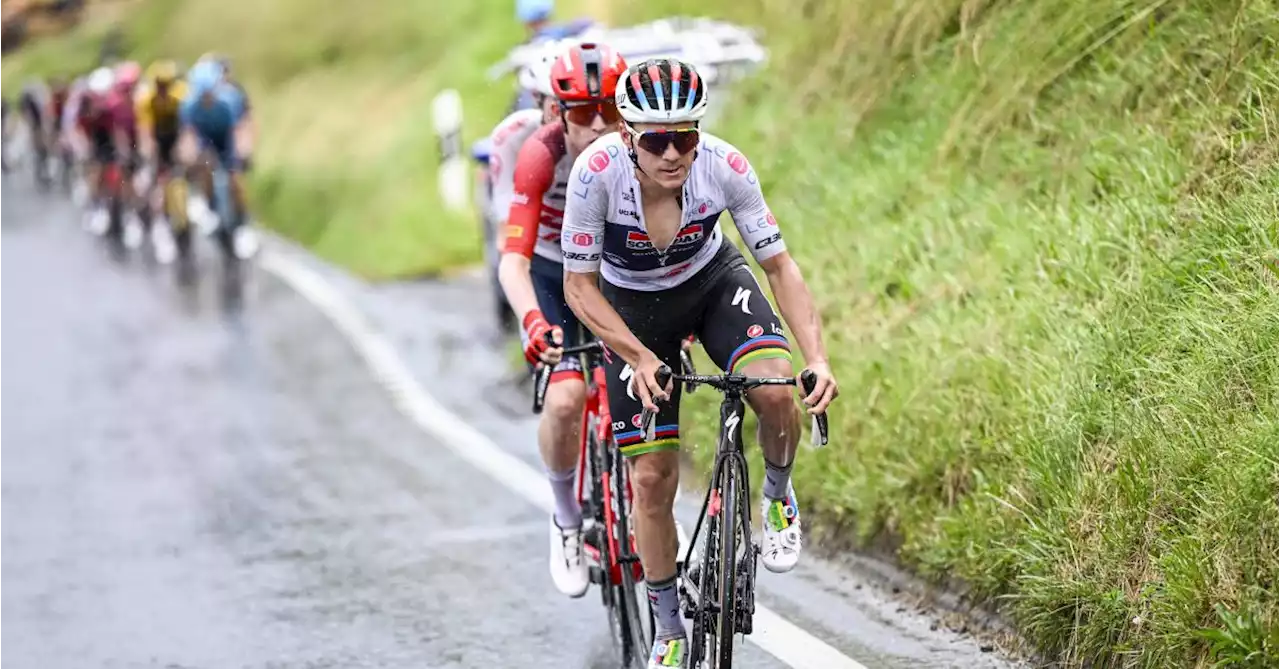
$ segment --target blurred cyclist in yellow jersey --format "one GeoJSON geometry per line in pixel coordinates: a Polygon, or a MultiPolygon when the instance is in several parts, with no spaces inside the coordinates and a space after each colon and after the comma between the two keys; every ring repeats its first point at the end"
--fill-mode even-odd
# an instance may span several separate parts
{"type": "Polygon", "coordinates": [[[186,231],[185,200],[185,187],[176,190],[167,188],[169,178],[175,176],[174,171],[177,161],[176,151],[181,131],[180,109],[186,94],[186,84],[181,78],[177,63],[171,60],[160,60],[148,65],[144,79],[135,96],[135,115],[137,119],[139,139],[139,151],[146,164],[152,167],[155,177],[152,191],[146,196],[152,219],[158,211],[151,204],[157,191],[163,193],[162,206],[158,208],[177,232],[182,233],[186,231]]]}

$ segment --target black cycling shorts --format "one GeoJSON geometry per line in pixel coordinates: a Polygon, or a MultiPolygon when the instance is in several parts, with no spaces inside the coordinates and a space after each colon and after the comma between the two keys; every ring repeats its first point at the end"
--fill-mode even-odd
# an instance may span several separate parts
{"type": "Polygon", "coordinates": [[[26,119],[34,131],[38,132],[42,130],[43,122],[42,124],[43,116],[40,103],[33,94],[24,93],[20,99],[20,105],[23,115],[26,119]]]}
{"type": "MultiPolygon", "coordinates": [[[[790,349],[779,319],[743,257],[735,247],[726,241],[711,263],[685,282],[669,290],[652,292],[632,291],[601,282],[602,292],[635,336],[673,370],[680,370],[679,355],[682,341],[691,332],[696,334],[710,357],[723,371],[738,372],[750,362],[762,359],[790,359],[790,349]]],[[[606,351],[607,388],[610,410],[615,422],[614,435],[621,452],[628,457],[656,451],[679,449],[679,407],[681,384],[674,384],[670,401],[659,404],[660,410],[654,420],[654,439],[649,441],[639,428],[643,404],[629,392],[632,370],[615,352],[606,351]],[[625,429],[619,429],[618,422],[626,422],[625,429]]]]}
{"type": "MultiPolygon", "coordinates": [[[[539,308],[549,324],[562,327],[565,347],[574,347],[582,342],[582,328],[575,314],[568,306],[564,295],[563,282],[563,266],[536,255],[531,260],[531,277],[539,308]]],[[[582,379],[581,359],[577,356],[564,356],[551,373],[550,384],[569,379],[582,379]]]]}
{"type": "Polygon", "coordinates": [[[157,133],[155,136],[157,159],[159,168],[166,171],[171,170],[176,163],[176,159],[175,154],[179,139],[178,133],[157,133]]]}
{"type": "Polygon", "coordinates": [[[93,160],[101,164],[105,164],[110,163],[116,160],[116,151],[114,138],[110,132],[95,129],[90,134],[90,138],[92,145],[92,152],[93,160]]]}

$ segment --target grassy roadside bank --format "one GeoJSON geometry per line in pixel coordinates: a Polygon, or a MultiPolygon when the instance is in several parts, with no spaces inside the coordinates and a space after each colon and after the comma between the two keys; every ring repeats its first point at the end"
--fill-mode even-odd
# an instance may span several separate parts
{"type": "MultiPolygon", "coordinates": [[[[1277,368],[1275,7],[1262,2],[980,2],[803,4],[757,1],[714,4],[727,17],[788,30],[770,31],[771,72],[741,86],[741,104],[716,129],[749,155],[819,298],[844,393],[833,419],[838,445],[803,455],[796,468],[803,502],[825,534],[855,545],[891,544],[901,559],[928,578],[960,582],[1003,609],[1036,647],[1072,666],[1274,666],[1276,655],[1276,504],[1277,368]]],[[[678,2],[619,3],[653,15],[678,10],[678,2]]],[[[686,421],[712,416],[711,397],[694,396],[686,421]]],[[[689,443],[712,444],[711,430],[689,431],[689,443]]]]}
{"type": "MultiPolygon", "coordinates": [[[[931,579],[958,581],[1001,608],[1040,650],[1070,666],[1274,666],[1277,655],[1277,413],[1276,8],[1259,0],[962,1],[838,3],[710,0],[699,10],[766,28],[770,70],[739,87],[737,104],[712,128],[749,155],[817,295],[842,388],[832,448],[802,454],[795,476],[812,527],[847,545],[890,544],[906,564],[931,579]]],[[[371,276],[394,276],[476,257],[474,223],[439,214],[427,113],[431,94],[445,82],[462,90],[469,112],[468,138],[480,135],[505,109],[506,88],[488,89],[481,71],[518,38],[505,4],[407,2],[369,12],[353,2],[332,3],[322,16],[301,1],[202,3],[141,0],[127,31],[136,53],[193,57],[215,47],[233,55],[259,106],[264,129],[254,193],[266,218],[322,255],[371,276]]],[[[70,56],[95,54],[94,25],[23,54],[14,67],[54,67],[70,56]]],[[[687,442],[700,463],[709,451],[710,394],[698,392],[685,410],[687,442]]],[[[636,21],[685,9],[673,0],[601,2],[620,20],[636,21]]]]}

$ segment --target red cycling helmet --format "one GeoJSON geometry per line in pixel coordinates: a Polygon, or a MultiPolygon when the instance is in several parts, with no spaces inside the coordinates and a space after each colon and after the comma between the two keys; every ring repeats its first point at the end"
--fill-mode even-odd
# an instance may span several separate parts
{"type": "Polygon", "coordinates": [[[115,72],[116,80],[116,84],[119,89],[128,90],[137,84],[141,77],[142,69],[138,63],[133,61],[127,61],[117,65],[115,72]]]}
{"type": "Polygon", "coordinates": [[[559,101],[567,103],[613,100],[619,78],[626,72],[627,66],[622,56],[607,45],[591,43],[582,43],[569,48],[554,60],[551,71],[552,90],[559,101]]]}

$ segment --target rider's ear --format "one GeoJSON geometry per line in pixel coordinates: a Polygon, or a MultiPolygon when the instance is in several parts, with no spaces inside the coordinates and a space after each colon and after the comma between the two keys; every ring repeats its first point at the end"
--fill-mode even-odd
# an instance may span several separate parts
{"type": "Polygon", "coordinates": [[[622,138],[625,146],[630,150],[634,148],[632,144],[632,138],[630,133],[626,132],[626,129],[622,122],[619,122],[618,131],[622,138]]]}

